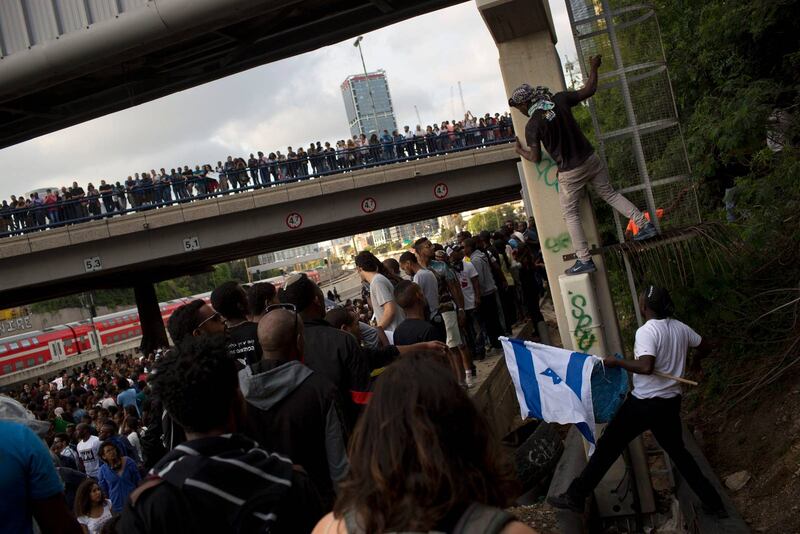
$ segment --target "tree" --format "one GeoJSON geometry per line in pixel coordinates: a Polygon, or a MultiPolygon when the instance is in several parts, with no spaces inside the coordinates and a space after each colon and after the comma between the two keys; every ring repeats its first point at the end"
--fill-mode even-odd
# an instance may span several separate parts
{"type": "Polygon", "coordinates": [[[509,203],[491,207],[484,212],[473,215],[467,223],[467,228],[472,234],[476,234],[484,230],[495,231],[502,227],[504,221],[509,219],[517,221],[521,216],[515,212],[515,208],[509,203]]]}

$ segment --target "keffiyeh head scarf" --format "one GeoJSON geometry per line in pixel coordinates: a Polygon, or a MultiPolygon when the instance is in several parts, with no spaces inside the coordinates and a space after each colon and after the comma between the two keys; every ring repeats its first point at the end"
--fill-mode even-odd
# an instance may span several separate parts
{"type": "Polygon", "coordinates": [[[555,117],[554,106],[552,99],[553,96],[548,87],[540,86],[533,87],[528,84],[523,84],[514,90],[509,101],[509,106],[514,106],[529,103],[528,116],[532,116],[534,112],[540,109],[545,111],[545,117],[548,121],[555,117]]]}

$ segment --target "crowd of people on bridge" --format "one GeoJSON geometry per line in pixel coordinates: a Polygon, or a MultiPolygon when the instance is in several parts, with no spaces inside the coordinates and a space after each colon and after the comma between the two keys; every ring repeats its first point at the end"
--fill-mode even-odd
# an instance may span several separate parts
{"type": "Polygon", "coordinates": [[[470,524],[494,524],[487,532],[528,533],[533,531],[503,510],[519,493],[514,477],[467,392],[475,377],[474,361],[499,350],[496,337],[507,333],[527,315],[539,322],[543,272],[535,231],[524,222],[508,221],[498,232],[473,235],[463,231],[452,244],[439,245],[421,237],[401,256],[380,261],[367,250],[358,254],[355,265],[365,284],[361,299],[327,299],[318,285],[304,274],[290,274],[281,290],[265,282],[242,286],[234,280],[217,286],[207,301],[197,299],[177,309],[166,324],[173,345],[145,355],[123,355],[70,369],[49,380],[42,378],[9,391],[0,403],[18,410],[13,417],[0,408],[2,444],[30,457],[28,477],[0,505],[0,512],[20,532],[29,531],[32,517],[43,531],[90,532],[256,531],[287,532],[382,532],[398,530],[477,532],[470,524]],[[373,465],[382,465],[381,479],[376,478],[373,465]]]}
{"type": "Polygon", "coordinates": [[[468,111],[463,120],[445,121],[422,128],[405,126],[402,131],[363,133],[335,143],[317,141],[304,148],[288,147],[285,154],[280,151],[251,153],[248,158],[230,156],[216,164],[179,165],[175,167],[145,170],[118,181],[101,179],[98,183],[88,183],[85,188],[76,181],[72,185],[15,195],[0,203],[0,235],[11,235],[105,217],[134,210],[148,209],[243,190],[253,189],[373,166],[403,161],[514,140],[514,133],[510,115],[497,113],[478,118],[468,111]]]}

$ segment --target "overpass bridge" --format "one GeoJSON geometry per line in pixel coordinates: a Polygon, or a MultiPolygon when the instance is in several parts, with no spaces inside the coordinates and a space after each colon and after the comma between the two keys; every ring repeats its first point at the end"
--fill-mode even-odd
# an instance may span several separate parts
{"type": "MultiPolygon", "coordinates": [[[[212,265],[233,259],[306,244],[521,198],[521,187],[517,164],[519,158],[510,144],[464,151],[415,161],[362,170],[187,203],[18,236],[0,239],[0,299],[7,307],[98,288],[151,286],[153,282],[209,270],[212,265]]],[[[555,167],[543,178],[555,184],[555,167]]]]}
{"type": "Polygon", "coordinates": [[[464,0],[31,0],[3,0],[0,4],[0,149],[14,144],[261,65],[320,48],[390,24],[463,2],[464,0]]]}

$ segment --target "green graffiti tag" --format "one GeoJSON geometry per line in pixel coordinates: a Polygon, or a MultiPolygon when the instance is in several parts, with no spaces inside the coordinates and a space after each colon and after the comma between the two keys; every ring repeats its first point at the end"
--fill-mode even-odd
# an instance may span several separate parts
{"type": "Polygon", "coordinates": [[[564,232],[555,237],[550,237],[546,238],[545,243],[545,247],[553,253],[557,253],[563,250],[569,249],[571,246],[571,240],[570,235],[566,232],[564,232]]]}
{"type": "Polygon", "coordinates": [[[573,294],[571,291],[567,293],[572,296],[570,300],[572,307],[571,314],[577,321],[574,335],[578,350],[585,352],[589,350],[596,341],[596,337],[591,331],[590,326],[592,323],[592,318],[584,309],[587,303],[587,299],[582,294],[573,294]]]}
{"type": "Polygon", "coordinates": [[[557,163],[548,156],[543,154],[541,160],[535,164],[538,174],[538,178],[544,181],[545,185],[555,189],[558,193],[559,187],[557,175],[557,163]],[[552,181],[549,178],[552,169],[556,169],[556,172],[552,181]]]}

